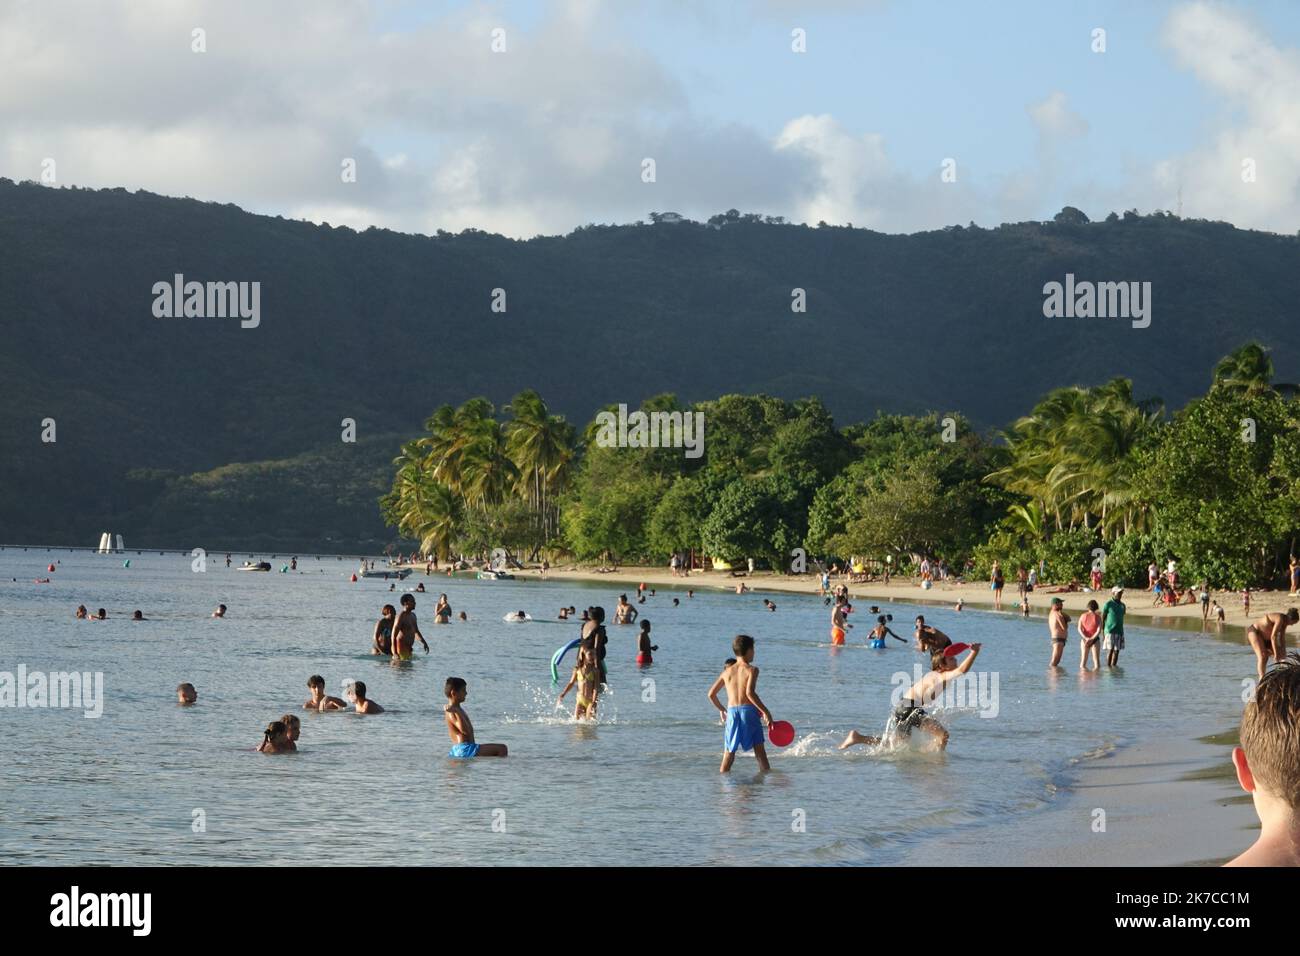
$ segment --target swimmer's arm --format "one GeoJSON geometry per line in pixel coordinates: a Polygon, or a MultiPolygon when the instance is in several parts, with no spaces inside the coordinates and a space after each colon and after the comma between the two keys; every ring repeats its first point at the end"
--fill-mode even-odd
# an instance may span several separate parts
{"type": "Polygon", "coordinates": [[[559,700],[563,700],[569,690],[573,688],[577,680],[576,671],[570,678],[559,696],[559,700]]]}
{"type": "Polygon", "coordinates": [[[724,685],[724,676],[720,674],[711,687],[708,692],[708,698],[715,708],[722,714],[726,715],[726,708],[718,701],[717,696],[719,691],[724,685]]]}
{"type": "Polygon", "coordinates": [[[945,683],[959,676],[966,674],[970,669],[982,645],[978,644],[973,644],[970,651],[960,664],[953,670],[942,673],[942,680],[945,683]]]}

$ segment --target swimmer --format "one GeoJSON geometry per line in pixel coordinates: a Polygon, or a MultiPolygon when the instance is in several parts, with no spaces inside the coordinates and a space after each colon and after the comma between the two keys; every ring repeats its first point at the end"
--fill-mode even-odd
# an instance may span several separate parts
{"type": "Polygon", "coordinates": [[[416,593],[425,593],[425,587],[423,582],[419,582],[415,590],[416,593]]]}
{"type": "Polygon", "coordinates": [[[442,592],[434,609],[435,623],[440,624],[446,624],[450,622],[453,612],[446,594],[442,592]]]}
{"type": "Polygon", "coordinates": [[[224,618],[227,610],[226,605],[222,604],[219,604],[217,609],[211,615],[212,618],[224,618]]]}
{"type": "MultiPolygon", "coordinates": [[[[966,657],[958,664],[942,650],[931,654],[931,670],[915,682],[892,711],[885,736],[892,734],[910,738],[912,730],[921,729],[930,735],[933,750],[945,750],[950,736],[944,726],[925,712],[924,706],[936,700],[946,684],[968,672],[982,646],[977,643],[971,645],[966,657]]],[[[854,729],[838,747],[842,750],[858,744],[873,746],[880,743],[881,738],[864,735],[854,729]]]]}
{"type": "Polygon", "coordinates": [[[561,607],[558,616],[558,620],[564,621],[569,619],[569,609],[565,607],[561,607]]]}
{"type": "Polygon", "coordinates": [[[1266,614],[1247,628],[1246,635],[1247,642],[1256,653],[1258,678],[1262,680],[1269,665],[1270,655],[1278,664],[1287,659],[1286,648],[1286,631],[1288,626],[1295,624],[1300,620],[1300,611],[1293,607],[1286,612],[1272,612],[1266,614]]]}
{"type": "Polygon", "coordinates": [[[327,695],[325,691],[325,681],[322,675],[312,675],[308,680],[307,685],[311,693],[311,699],[304,703],[303,708],[320,712],[346,709],[347,703],[342,699],[327,695]]]}
{"type": "Polygon", "coordinates": [[[923,615],[916,615],[914,626],[915,650],[925,653],[931,653],[945,649],[952,644],[951,639],[941,631],[934,627],[926,624],[923,615]]]}
{"type": "Polygon", "coordinates": [[[764,599],[763,603],[766,609],[771,612],[775,612],[777,609],[776,605],[769,599],[764,599]]]}
{"type": "Polygon", "coordinates": [[[373,632],[371,654],[376,655],[392,656],[392,631],[396,616],[396,610],[392,604],[385,604],[381,610],[381,617],[377,622],[373,632]]]}
{"type": "Polygon", "coordinates": [[[1081,657],[1080,662],[1080,671],[1087,670],[1089,656],[1093,657],[1097,670],[1100,670],[1100,650],[1102,621],[1098,603],[1094,600],[1090,600],[1087,605],[1087,609],[1080,617],[1076,627],[1080,640],[1081,657]]]}
{"type": "Polygon", "coordinates": [[[693,589],[688,589],[687,595],[689,599],[693,599],[694,594],[693,589]]]}
{"type": "Polygon", "coordinates": [[[197,700],[197,692],[193,684],[186,682],[178,685],[177,689],[178,703],[184,706],[193,705],[197,700]]]}
{"type": "Polygon", "coordinates": [[[399,660],[409,660],[413,651],[414,639],[418,639],[423,646],[427,655],[429,648],[419,628],[414,609],[416,604],[415,598],[410,594],[403,594],[399,602],[402,608],[393,626],[393,658],[399,660]]]}
{"type": "Polygon", "coordinates": [[[600,669],[594,651],[581,646],[578,651],[577,661],[570,678],[560,694],[557,703],[562,702],[570,689],[577,687],[576,702],[574,714],[574,720],[595,719],[601,681],[600,669]]]}
{"type": "Polygon", "coordinates": [[[734,663],[726,665],[709,690],[708,699],[725,717],[724,752],[720,768],[721,773],[729,773],[738,750],[753,751],[761,769],[765,772],[771,768],[766,755],[764,727],[773,723],[773,716],[756,692],[759,669],[752,664],[755,653],[755,641],[750,635],[737,635],[733,642],[733,651],[737,656],[734,663]],[[729,703],[725,709],[718,699],[718,692],[725,686],[729,703]]]}
{"type": "Polygon", "coordinates": [[[75,614],[76,619],[87,619],[89,615],[87,608],[83,605],[79,605],[75,614]]]}
{"type": "Polygon", "coordinates": [[[99,608],[95,614],[91,616],[90,620],[103,620],[107,619],[107,614],[105,608],[99,608]]]}
{"type": "Polygon", "coordinates": [[[963,600],[960,596],[954,608],[955,611],[959,612],[963,610],[964,604],[963,600]]]}
{"type": "Polygon", "coordinates": [[[277,720],[269,724],[264,732],[264,739],[257,748],[259,752],[273,754],[296,752],[297,748],[290,736],[288,727],[283,721],[277,720]]]}
{"type": "Polygon", "coordinates": [[[490,756],[507,757],[508,751],[506,744],[477,744],[474,740],[474,732],[469,716],[460,705],[467,699],[467,685],[464,679],[457,677],[448,677],[445,683],[444,690],[448,702],[443,709],[452,745],[449,756],[453,758],[471,758],[477,756],[490,756]]]}
{"type": "Polygon", "coordinates": [[[615,612],[615,623],[621,625],[634,623],[639,615],[639,613],[635,607],[628,602],[627,594],[620,595],[620,597],[615,612]]]}
{"type": "Polygon", "coordinates": [[[383,708],[372,700],[368,699],[366,695],[367,689],[365,683],[360,681],[353,681],[347,693],[348,699],[353,702],[356,713],[363,714],[379,714],[384,712],[383,708]]]}
{"type": "Polygon", "coordinates": [[[467,622],[468,620],[467,614],[464,610],[458,613],[458,620],[462,622],[467,622]]]}
{"type": "Polygon", "coordinates": [[[653,663],[652,651],[658,651],[658,646],[650,644],[651,622],[647,619],[642,619],[640,626],[640,632],[638,636],[638,651],[636,663],[643,666],[653,663]]]}
{"type": "Polygon", "coordinates": [[[837,599],[833,609],[831,621],[831,643],[835,646],[841,646],[845,644],[846,628],[853,626],[846,623],[845,605],[837,599]]]}
{"type": "Polygon", "coordinates": [[[680,606],[680,602],[678,598],[674,597],[672,600],[673,607],[677,607],[680,606]]]}
{"type": "Polygon", "coordinates": [[[143,621],[148,619],[143,617],[142,610],[137,609],[133,612],[132,619],[134,621],[143,621]]]}
{"type": "Polygon", "coordinates": [[[901,638],[888,627],[888,622],[892,620],[892,616],[886,615],[880,615],[877,619],[877,625],[869,632],[872,646],[882,648],[886,646],[885,641],[886,636],[892,637],[901,642],[906,643],[905,639],[901,638]]]}
{"type": "Polygon", "coordinates": [[[1049,666],[1053,668],[1058,667],[1062,658],[1068,638],[1068,625],[1071,618],[1063,612],[1063,599],[1056,597],[1051,600],[1048,618],[1049,634],[1052,646],[1052,652],[1049,666]]]}
{"type": "Polygon", "coordinates": [[[290,741],[296,745],[301,733],[301,722],[298,716],[291,714],[284,714],[280,719],[286,726],[290,741]]]}
{"type": "Polygon", "coordinates": [[[525,622],[529,620],[527,613],[521,609],[511,613],[506,614],[503,619],[508,622],[525,622]]]}

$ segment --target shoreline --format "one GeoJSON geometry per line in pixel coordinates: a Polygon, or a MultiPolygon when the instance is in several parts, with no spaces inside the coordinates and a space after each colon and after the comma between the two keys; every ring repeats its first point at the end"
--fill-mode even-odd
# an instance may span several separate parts
{"type": "MultiPolygon", "coordinates": [[[[795,576],[760,571],[751,576],[733,577],[726,571],[695,571],[688,577],[674,576],[669,569],[641,566],[628,566],[605,572],[592,568],[566,566],[549,570],[545,575],[536,567],[513,571],[517,581],[562,581],[607,582],[632,595],[640,583],[656,588],[732,591],[742,581],[751,592],[817,595],[818,577],[812,574],[795,576]]],[[[1242,611],[1239,592],[1211,592],[1211,600],[1218,600],[1225,611],[1225,621],[1220,628],[1213,617],[1203,622],[1199,603],[1155,607],[1149,590],[1125,589],[1126,623],[1183,631],[1190,625],[1201,625],[1207,630],[1244,632],[1249,623],[1265,613],[1300,607],[1300,598],[1279,590],[1253,591],[1249,616],[1242,611]]],[[[831,584],[847,583],[851,602],[895,603],[953,608],[960,596],[966,609],[995,611],[988,582],[936,582],[928,591],[911,579],[896,580],[887,586],[879,582],[850,585],[844,577],[832,578],[831,584]]],[[[1090,599],[1104,605],[1110,590],[1050,593],[1051,585],[1040,585],[1028,595],[1031,616],[1043,616],[1054,597],[1060,597],[1073,622],[1085,610],[1090,599]]],[[[1012,586],[1004,589],[1003,608],[1004,613],[1018,613],[1019,596],[1012,586]]],[[[426,565],[405,563],[395,566],[421,572],[426,565]]],[[[435,571],[433,577],[445,576],[445,571],[435,571]]]]}

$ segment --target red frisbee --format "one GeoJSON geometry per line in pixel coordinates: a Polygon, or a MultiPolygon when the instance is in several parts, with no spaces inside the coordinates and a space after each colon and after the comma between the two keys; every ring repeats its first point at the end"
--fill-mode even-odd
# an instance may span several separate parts
{"type": "Polygon", "coordinates": [[[944,654],[947,657],[952,657],[964,651],[969,649],[970,645],[966,643],[954,643],[945,649],[944,654]]]}
{"type": "Polygon", "coordinates": [[[784,747],[792,743],[795,737],[795,729],[792,724],[786,721],[776,721],[771,724],[769,728],[769,739],[774,746],[780,747],[784,747]]]}

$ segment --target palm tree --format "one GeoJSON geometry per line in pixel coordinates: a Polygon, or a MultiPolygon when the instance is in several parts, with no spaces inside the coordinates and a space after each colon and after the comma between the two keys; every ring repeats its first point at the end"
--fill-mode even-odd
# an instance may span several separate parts
{"type": "Polygon", "coordinates": [[[1213,371],[1212,388],[1224,389],[1233,394],[1245,397],[1251,397],[1272,390],[1287,397],[1295,397],[1300,390],[1300,385],[1293,383],[1274,383],[1273,378],[1275,370],[1267,349],[1258,342],[1249,342],[1239,347],[1218,362],[1213,371]]]}
{"type": "Polygon", "coordinates": [[[517,491],[526,499],[537,516],[541,537],[544,541],[550,535],[554,508],[552,503],[567,482],[568,472],[574,453],[574,429],[562,417],[551,416],[545,403],[534,390],[526,390],[515,397],[507,409],[514,416],[505,429],[508,453],[518,472],[517,491]]]}

